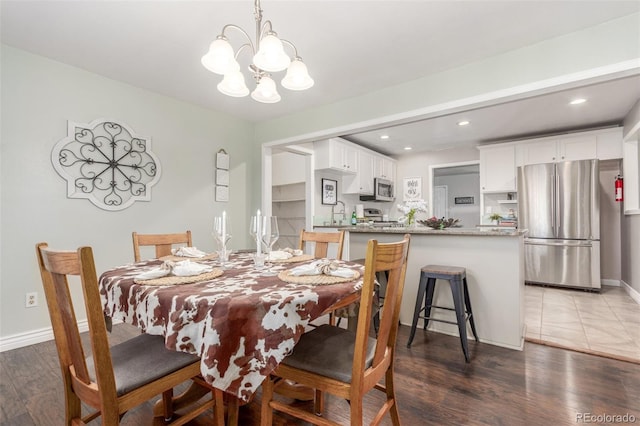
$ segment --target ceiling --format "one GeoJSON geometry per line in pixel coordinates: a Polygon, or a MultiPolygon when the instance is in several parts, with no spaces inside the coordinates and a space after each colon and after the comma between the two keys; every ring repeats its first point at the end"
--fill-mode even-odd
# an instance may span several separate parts
{"type": "MultiPolygon", "coordinates": [[[[200,58],[225,24],[233,23],[254,34],[253,2],[249,0],[221,1],[190,1],[82,0],[60,1],[2,0],[0,4],[1,39],[4,43],[126,83],[254,122],[267,120],[403,83],[640,11],[640,2],[636,1],[346,1],[294,1],[262,0],[264,19],[272,20],[274,31],[295,44],[315,81],[315,86],[307,91],[294,92],[279,88],[283,100],[276,104],[260,104],[249,98],[230,98],[215,90],[220,78],[200,65],[200,58]]],[[[405,146],[413,146],[413,151],[443,149],[541,133],[618,123],[640,96],[639,77],[634,77],[459,113],[389,129],[392,139],[381,144],[378,131],[347,137],[387,154],[403,155],[405,146]],[[567,109],[566,101],[575,95],[589,98],[588,102],[575,109],[567,109]],[[462,117],[472,123],[463,128],[454,124],[462,117]]],[[[237,48],[243,41],[236,33],[228,32],[230,42],[237,48]]],[[[278,83],[284,73],[274,78],[278,83]]]]}

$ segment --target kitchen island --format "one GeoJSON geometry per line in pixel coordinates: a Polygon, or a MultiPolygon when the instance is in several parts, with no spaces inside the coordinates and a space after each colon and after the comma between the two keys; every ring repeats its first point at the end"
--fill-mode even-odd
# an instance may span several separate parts
{"type": "MultiPolygon", "coordinates": [[[[443,230],[433,230],[425,227],[409,228],[352,226],[338,228],[345,230],[345,258],[352,259],[364,258],[368,240],[375,239],[381,242],[397,241],[406,233],[411,234],[411,239],[404,293],[400,318],[402,324],[410,325],[412,321],[421,267],[430,264],[456,265],[466,268],[468,285],[477,331],[481,342],[522,351],[524,340],[524,239],[526,230],[504,230],[497,228],[451,228],[443,230]]],[[[445,281],[438,281],[434,295],[434,305],[453,306],[451,291],[445,281]]],[[[427,329],[452,335],[458,336],[457,325],[431,321],[427,329]]],[[[455,321],[455,315],[452,311],[436,310],[431,312],[434,318],[443,318],[455,321]]],[[[413,346],[423,341],[419,330],[424,326],[420,319],[413,346]]]]}

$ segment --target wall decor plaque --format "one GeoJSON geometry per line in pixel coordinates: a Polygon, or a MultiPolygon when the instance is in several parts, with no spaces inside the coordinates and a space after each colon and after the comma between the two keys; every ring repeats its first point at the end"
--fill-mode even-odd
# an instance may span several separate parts
{"type": "Polygon", "coordinates": [[[67,181],[67,198],[85,198],[101,209],[112,211],[122,210],[130,206],[136,201],[151,201],[151,187],[159,181],[161,172],[159,160],[151,150],[150,138],[140,137],[126,124],[106,119],[97,119],[87,124],[68,121],[67,136],[56,144],[52,151],[52,163],[57,173],[67,181]]]}

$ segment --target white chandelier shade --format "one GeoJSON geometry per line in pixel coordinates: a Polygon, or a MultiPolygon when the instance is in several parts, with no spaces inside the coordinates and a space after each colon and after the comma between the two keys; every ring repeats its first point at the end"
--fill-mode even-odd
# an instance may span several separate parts
{"type": "Polygon", "coordinates": [[[249,90],[246,85],[245,81],[244,76],[239,70],[234,70],[236,71],[231,71],[224,75],[223,80],[217,86],[218,90],[222,93],[229,96],[236,97],[243,97],[249,95],[249,90]]]}
{"type": "Polygon", "coordinates": [[[237,69],[239,70],[239,65],[235,59],[233,49],[232,47],[225,37],[219,37],[210,44],[209,51],[201,59],[202,65],[210,71],[217,74],[223,75],[228,72],[237,69]]]}
{"type": "Polygon", "coordinates": [[[250,48],[253,54],[251,63],[248,68],[256,83],[256,87],[250,96],[258,102],[269,103],[279,102],[281,98],[277,91],[276,85],[270,73],[288,70],[285,76],[281,81],[282,86],[287,89],[296,91],[305,90],[313,86],[315,82],[309,75],[306,65],[298,55],[296,47],[290,42],[279,38],[272,28],[271,22],[267,20],[262,25],[262,11],[260,7],[260,0],[254,0],[254,11],[256,23],[256,38],[254,43],[246,32],[241,28],[232,24],[225,25],[220,35],[210,44],[208,52],[201,59],[202,65],[209,71],[224,76],[223,80],[217,85],[218,90],[223,94],[234,97],[243,97],[249,94],[238,60],[238,56],[243,49],[250,48]],[[235,52],[225,35],[226,29],[235,29],[244,35],[248,41],[235,52]],[[294,50],[293,59],[285,53],[284,43],[294,50]]]}
{"type": "Polygon", "coordinates": [[[314,85],[314,80],[309,76],[306,65],[302,62],[301,58],[297,57],[291,62],[284,78],[281,81],[282,86],[290,90],[297,90],[297,91],[309,89],[314,85]]]}
{"type": "Polygon", "coordinates": [[[282,42],[275,33],[269,33],[260,40],[260,46],[259,50],[253,58],[253,64],[260,69],[269,72],[277,72],[285,70],[291,62],[291,59],[284,53],[284,47],[282,42]]]}
{"type": "Polygon", "coordinates": [[[251,97],[255,100],[259,102],[266,103],[275,103],[280,101],[282,97],[278,94],[275,82],[271,78],[267,76],[263,76],[260,80],[255,90],[251,93],[251,97]]]}

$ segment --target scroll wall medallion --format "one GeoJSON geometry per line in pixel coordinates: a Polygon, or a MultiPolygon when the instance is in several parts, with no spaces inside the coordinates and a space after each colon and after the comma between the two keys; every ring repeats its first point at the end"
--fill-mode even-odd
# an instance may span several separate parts
{"type": "Polygon", "coordinates": [[[67,197],[72,198],[86,198],[101,209],[112,211],[122,210],[130,206],[136,201],[151,201],[151,187],[157,183],[160,177],[160,164],[155,154],[151,152],[150,139],[137,136],[133,130],[126,124],[104,119],[97,119],[88,124],[69,122],[67,136],[55,145],[52,152],[52,162],[55,169],[67,182],[67,197]]]}

